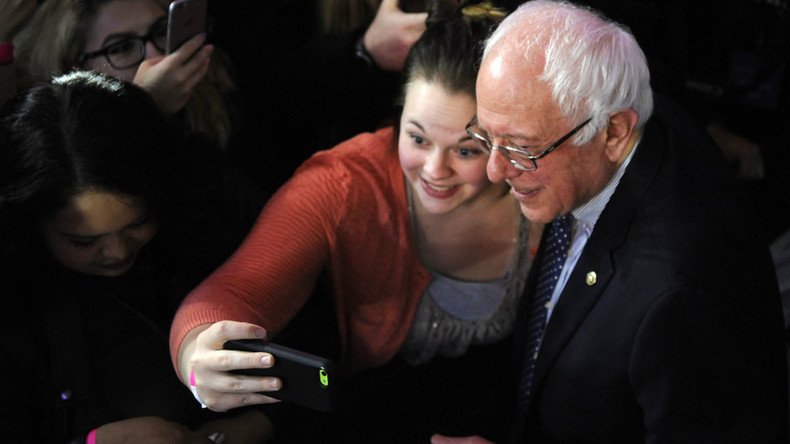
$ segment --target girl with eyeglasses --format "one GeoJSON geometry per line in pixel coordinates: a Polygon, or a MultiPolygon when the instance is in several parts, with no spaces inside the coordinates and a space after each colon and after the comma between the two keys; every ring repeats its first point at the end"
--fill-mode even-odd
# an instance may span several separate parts
{"type": "Polygon", "coordinates": [[[504,14],[487,3],[444,1],[431,2],[426,30],[407,57],[403,107],[399,125],[357,136],[307,160],[268,203],[249,236],[233,256],[189,295],[182,304],[171,328],[171,353],[184,385],[193,385],[199,400],[215,411],[273,402],[282,381],[269,377],[238,376],[227,370],[272,366],[269,354],[222,350],[226,340],[263,337],[279,342],[301,334],[300,345],[312,353],[326,355],[332,351],[315,347],[326,338],[320,322],[332,315],[340,350],[335,357],[348,378],[338,382],[338,411],[302,421],[304,413],[287,405],[268,406],[277,432],[287,442],[321,438],[328,442],[348,442],[367,438],[389,442],[428,442],[431,433],[459,434],[478,426],[491,431],[495,439],[504,415],[508,361],[507,345],[531,260],[530,247],[536,242],[540,228],[527,223],[505,184],[493,185],[486,176],[487,155],[464,129],[476,113],[475,81],[482,40],[504,14]],[[312,291],[326,284],[331,294],[328,306],[305,322],[300,318],[316,299],[312,291]]]}
{"type": "Polygon", "coordinates": [[[167,115],[174,116],[187,134],[200,136],[224,148],[230,141],[233,122],[230,97],[235,88],[229,72],[229,61],[207,41],[205,34],[193,37],[170,55],[164,55],[167,17],[166,3],[158,0],[47,0],[41,4],[27,25],[15,38],[16,54],[15,68],[20,86],[25,89],[36,82],[47,81],[53,74],[66,73],[74,69],[90,69],[126,81],[133,82],[149,93],[157,104],[167,115]]]}

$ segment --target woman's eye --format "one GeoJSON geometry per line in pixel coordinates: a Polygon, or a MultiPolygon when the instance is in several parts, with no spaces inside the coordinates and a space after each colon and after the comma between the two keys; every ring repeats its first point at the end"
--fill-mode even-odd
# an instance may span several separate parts
{"type": "Polygon", "coordinates": [[[114,43],[107,48],[107,54],[124,54],[133,50],[136,50],[135,42],[131,39],[127,39],[114,43]]]}
{"type": "Polygon", "coordinates": [[[421,136],[413,133],[409,135],[415,145],[421,146],[425,144],[425,139],[421,136]]]}
{"type": "Polygon", "coordinates": [[[458,149],[458,152],[461,157],[469,158],[470,157],[475,157],[481,154],[481,150],[477,148],[469,147],[462,147],[458,149]]]}

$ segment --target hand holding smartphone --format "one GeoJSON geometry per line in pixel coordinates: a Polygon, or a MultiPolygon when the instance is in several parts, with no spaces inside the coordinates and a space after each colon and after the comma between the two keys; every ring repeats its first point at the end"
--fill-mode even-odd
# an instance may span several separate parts
{"type": "Polygon", "coordinates": [[[170,54],[175,51],[185,42],[194,36],[201,33],[206,32],[207,16],[207,6],[208,0],[175,0],[170,4],[168,12],[168,20],[166,54],[170,54]]]}
{"type": "Polygon", "coordinates": [[[265,395],[284,401],[292,402],[309,408],[325,412],[332,410],[332,386],[334,382],[335,374],[332,362],[328,359],[262,340],[228,340],[224,345],[225,349],[233,350],[259,352],[267,352],[274,356],[275,364],[270,368],[260,368],[237,370],[231,371],[234,373],[253,376],[273,376],[279,378],[282,382],[282,388],[274,392],[264,392],[265,395]]]}

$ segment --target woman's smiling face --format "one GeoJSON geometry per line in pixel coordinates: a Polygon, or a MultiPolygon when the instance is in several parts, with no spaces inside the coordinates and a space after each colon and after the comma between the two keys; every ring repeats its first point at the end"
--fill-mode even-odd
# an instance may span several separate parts
{"type": "Polygon", "coordinates": [[[429,213],[438,214],[448,213],[472,201],[493,187],[486,174],[488,155],[478,148],[465,131],[465,127],[475,114],[476,104],[472,96],[462,93],[451,93],[438,83],[431,83],[419,78],[414,80],[407,86],[398,142],[401,167],[418,200],[429,213]]]}

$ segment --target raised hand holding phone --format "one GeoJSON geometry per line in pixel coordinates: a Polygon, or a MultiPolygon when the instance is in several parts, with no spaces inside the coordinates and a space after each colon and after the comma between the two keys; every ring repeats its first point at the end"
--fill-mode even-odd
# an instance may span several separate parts
{"type": "Polygon", "coordinates": [[[230,350],[236,350],[254,352],[266,352],[274,355],[274,365],[270,368],[254,368],[231,371],[234,373],[253,376],[277,376],[282,382],[282,388],[270,395],[280,400],[291,402],[313,409],[326,412],[332,410],[332,391],[336,375],[333,364],[330,360],[298,350],[262,340],[233,340],[225,343],[224,348],[230,350]]]}
{"type": "Polygon", "coordinates": [[[211,55],[214,49],[213,45],[204,45],[206,34],[199,34],[190,39],[170,55],[150,58],[141,63],[132,82],[148,92],[160,108],[167,114],[174,114],[183,108],[191,96],[196,86],[208,71],[211,55]]]}
{"type": "Polygon", "coordinates": [[[241,339],[265,339],[266,333],[262,327],[253,324],[233,321],[222,321],[212,324],[194,328],[184,339],[178,351],[178,367],[181,378],[185,385],[194,384],[196,394],[209,409],[216,411],[226,411],[237,407],[277,402],[278,400],[262,394],[275,391],[282,387],[282,381],[275,377],[246,376],[230,373],[230,371],[254,368],[264,369],[272,367],[274,359],[270,353],[227,350],[223,348],[227,341],[241,339]]]}

